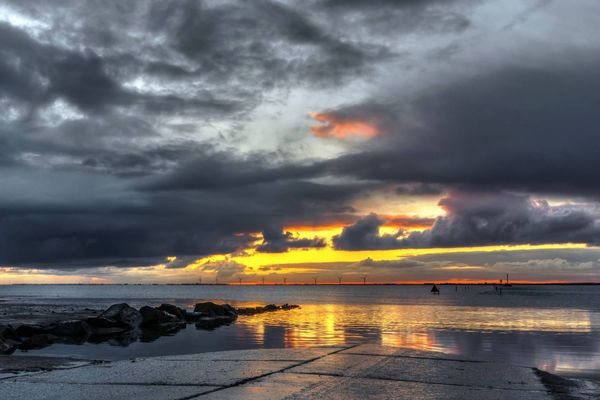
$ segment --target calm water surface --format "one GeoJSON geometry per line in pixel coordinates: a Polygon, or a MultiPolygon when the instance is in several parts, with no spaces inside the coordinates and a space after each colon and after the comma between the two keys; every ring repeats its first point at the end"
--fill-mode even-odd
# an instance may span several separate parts
{"type": "Polygon", "coordinates": [[[291,303],[300,304],[302,309],[239,318],[236,323],[212,331],[198,330],[192,325],[173,336],[162,337],[150,343],[135,342],[126,347],[112,346],[108,343],[76,345],[57,344],[47,348],[33,351],[28,354],[65,356],[114,360],[134,357],[240,349],[293,347],[353,343],[367,340],[390,346],[439,351],[476,358],[510,362],[515,364],[533,366],[555,373],[599,378],[600,374],[600,286],[516,286],[504,288],[501,296],[490,286],[441,286],[441,296],[430,296],[429,286],[347,286],[343,285],[321,286],[250,286],[102,285],[18,285],[0,287],[0,300],[36,304],[92,305],[99,308],[124,300],[135,306],[168,302],[192,307],[194,303],[205,300],[222,301],[238,305],[254,305],[291,303]]]}

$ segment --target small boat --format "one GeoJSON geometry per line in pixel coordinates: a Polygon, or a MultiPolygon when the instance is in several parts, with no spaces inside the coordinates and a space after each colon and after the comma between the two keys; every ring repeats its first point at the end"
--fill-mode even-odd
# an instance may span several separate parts
{"type": "Polygon", "coordinates": [[[435,295],[439,295],[440,293],[440,291],[438,287],[434,284],[431,290],[431,293],[435,295]]]}

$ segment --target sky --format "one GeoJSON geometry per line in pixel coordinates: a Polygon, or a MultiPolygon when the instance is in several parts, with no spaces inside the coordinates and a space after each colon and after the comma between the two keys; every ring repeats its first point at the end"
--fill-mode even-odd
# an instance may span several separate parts
{"type": "Polygon", "coordinates": [[[562,1],[542,0],[357,0],[255,1],[147,0],[141,1],[3,0],[0,9],[0,283],[257,283],[370,282],[496,282],[509,274],[513,282],[600,282],[600,79],[599,2],[595,0],[562,1]]]}

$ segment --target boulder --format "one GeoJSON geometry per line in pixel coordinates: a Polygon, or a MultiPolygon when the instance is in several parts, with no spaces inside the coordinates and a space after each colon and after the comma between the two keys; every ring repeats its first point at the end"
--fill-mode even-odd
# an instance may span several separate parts
{"type": "Polygon", "coordinates": [[[203,330],[211,330],[217,327],[228,324],[235,320],[235,318],[228,316],[218,316],[216,317],[201,317],[195,324],[195,328],[203,330]]]}
{"type": "Polygon", "coordinates": [[[99,315],[99,317],[108,319],[113,320],[132,329],[136,328],[140,325],[142,321],[142,317],[139,311],[125,303],[121,303],[119,304],[115,304],[111,306],[105,311],[99,315]]]}
{"type": "Polygon", "coordinates": [[[44,333],[45,334],[35,334],[29,337],[22,342],[18,347],[23,350],[27,350],[46,347],[50,345],[56,341],[57,337],[53,335],[44,333]]]}
{"type": "Polygon", "coordinates": [[[235,311],[237,311],[238,315],[253,315],[258,314],[264,312],[264,308],[262,307],[247,307],[243,308],[239,308],[235,311]]]}
{"type": "Polygon", "coordinates": [[[188,322],[195,322],[204,317],[204,314],[199,312],[194,312],[186,311],[185,316],[185,320],[188,322]]]}
{"type": "Polygon", "coordinates": [[[84,320],[89,327],[89,334],[93,336],[107,336],[111,335],[120,334],[132,330],[129,326],[111,319],[106,318],[102,317],[94,317],[84,320]]]}
{"type": "Polygon", "coordinates": [[[171,304],[161,304],[157,309],[165,312],[170,314],[174,316],[179,320],[185,320],[186,318],[186,310],[184,309],[171,304]]]}
{"type": "Polygon", "coordinates": [[[63,336],[73,338],[79,338],[84,337],[90,334],[92,330],[90,326],[87,322],[79,320],[67,320],[65,321],[60,321],[56,323],[51,332],[54,335],[59,336],[63,336]]]}
{"type": "Polygon", "coordinates": [[[0,337],[0,354],[6,355],[11,354],[16,350],[16,348],[15,344],[9,343],[10,342],[1,336],[0,337]]]}
{"type": "Polygon", "coordinates": [[[29,337],[34,335],[50,333],[52,329],[52,326],[32,325],[19,325],[15,330],[16,334],[22,337],[29,337]]]}
{"type": "Polygon", "coordinates": [[[237,312],[233,307],[228,304],[224,304],[220,305],[210,302],[206,302],[202,303],[195,304],[194,312],[201,313],[206,316],[211,317],[224,316],[232,318],[237,318],[237,312]]]}
{"type": "Polygon", "coordinates": [[[1,325],[0,323],[0,338],[2,338],[7,341],[16,343],[20,343],[21,341],[20,337],[12,327],[13,326],[1,325]]]}
{"type": "Polygon", "coordinates": [[[177,318],[170,314],[155,308],[147,306],[143,306],[140,310],[142,317],[142,326],[158,325],[159,324],[178,322],[177,318]]]}

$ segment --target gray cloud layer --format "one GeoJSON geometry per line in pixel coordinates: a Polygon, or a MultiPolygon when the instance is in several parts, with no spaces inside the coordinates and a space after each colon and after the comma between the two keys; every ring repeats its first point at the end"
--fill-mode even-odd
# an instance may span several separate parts
{"type": "Polygon", "coordinates": [[[444,204],[450,214],[422,234],[379,236],[377,216],[370,216],[349,227],[334,241],[337,248],[352,249],[578,241],[597,244],[596,200],[600,118],[598,113],[600,77],[594,29],[573,17],[593,14],[594,4],[588,1],[570,9],[556,29],[572,29],[567,55],[563,36],[539,39],[549,46],[533,46],[538,31],[554,25],[534,17],[553,18],[560,10],[526,7],[501,15],[510,26],[489,36],[483,27],[490,21],[476,19],[494,4],[469,1],[311,1],[303,8],[291,2],[114,1],[102,2],[16,0],[4,2],[0,15],[0,144],[0,264],[23,266],[147,265],[168,255],[193,256],[233,252],[257,240],[249,232],[265,232],[261,251],[276,252],[324,245],[321,239],[297,239],[279,227],[308,221],[328,222],[352,219],[354,199],[390,186],[403,196],[455,193],[444,204]],[[301,117],[332,98],[329,111],[339,119],[374,123],[382,134],[368,142],[350,143],[312,142],[306,125],[298,132],[298,118],[290,128],[280,104],[287,104],[301,117]],[[474,191],[518,190],[538,194],[587,196],[585,207],[533,206],[529,198],[508,194],[483,196],[481,205],[468,196],[474,191]],[[512,57],[490,56],[485,49],[502,51],[507,45],[494,38],[506,36],[516,50],[512,57]],[[311,93],[294,106],[295,93],[311,93]],[[517,43],[511,35],[527,38],[517,43]]]}
{"type": "Polygon", "coordinates": [[[440,204],[446,211],[446,216],[438,217],[431,228],[422,231],[408,232],[402,229],[392,235],[379,233],[379,227],[385,223],[374,214],[368,216],[352,225],[345,227],[340,235],[333,237],[333,243],[336,248],[344,250],[369,250],[403,248],[480,246],[500,244],[585,243],[597,246],[600,242],[600,209],[592,210],[586,207],[568,205],[552,206],[545,201],[533,201],[528,196],[507,193],[453,192],[441,200],[440,204]]]}

